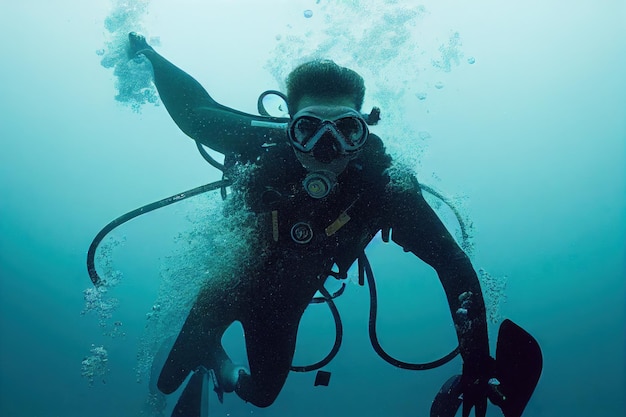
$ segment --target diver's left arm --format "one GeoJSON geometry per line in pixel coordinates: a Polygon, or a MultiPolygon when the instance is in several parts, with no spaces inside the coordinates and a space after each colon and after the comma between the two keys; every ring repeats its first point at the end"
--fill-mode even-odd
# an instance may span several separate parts
{"type": "Polygon", "coordinates": [[[476,406],[476,417],[485,416],[487,383],[491,373],[492,358],[490,359],[485,306],[479,281],[468,257],[455,241],[436,214],[423,197],[416,179],[410,175],[406,179],[410,186],[390,191],[391,233],[392,240],[427,263],[435,269],[445,291],[459,341],[460,351],[463,361],[463,379],[464,389],[463,416],[469,415],[471,407],[476,406]]]}
{"type": "Polygon", "coordinates": [[[186,135],[216,151],[225,154],[259,154],[262,150],[261,145],[273,138],[284,138],[286,119],[253,115],[229,108],[216,102],[198,81],[154,50],[141,35],[131,32],[129,36],[129,45],[131,56],[142,55],[152,63],[154,79],[161,101],[176,124],[186,135]]]}

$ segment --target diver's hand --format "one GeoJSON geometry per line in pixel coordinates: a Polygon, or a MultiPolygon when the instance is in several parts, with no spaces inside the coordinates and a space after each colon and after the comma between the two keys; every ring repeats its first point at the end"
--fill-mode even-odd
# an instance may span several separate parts
{"type": "Polygon", "coordinates": [[[489,387],[488,382],[493,372],[494,364],[494,360],[491,358],[479,362],[467,363],[463,363],[463,372],[461,380],[462,391],[463,395],[462,412],[462,417],[469,417],[471,409],[475,407],[475,417],[485,417],[487,406],[487,398],[489,387]]]}
{"type": "Polygon", "coordinates": [[[129,54],[130,58],[134,58],[136,56],[144,53],[147,51],[153,51],[153,49],[147,42],[144,36],[139,34],[135,32],[131,32],[128,34],[129,40],[129,54]]]}

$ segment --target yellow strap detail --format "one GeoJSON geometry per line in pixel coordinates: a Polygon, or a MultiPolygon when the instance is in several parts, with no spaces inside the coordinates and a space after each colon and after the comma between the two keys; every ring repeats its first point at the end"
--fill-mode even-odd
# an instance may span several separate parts
{"type": "Polygon", "coordinates": [[[334,234],[342,227],[351,219],[349,215],[344,210],[334,222],[327,227],[325,228],[325,232],[328,237],[332,236],[334,234]]]}

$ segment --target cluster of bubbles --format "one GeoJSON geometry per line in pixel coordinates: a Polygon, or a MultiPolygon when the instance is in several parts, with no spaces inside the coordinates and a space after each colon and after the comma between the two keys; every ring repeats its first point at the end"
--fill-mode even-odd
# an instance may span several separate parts
{"type": "Polygon", "coordinates": [[[401,162],[394,160],[391,166],[386,171],[390,181],[386,186],[393,191],[402,192],[413,189],[415,187],[415,183],[413,179],[414,174],[412,168],[401,162]]]}
{"type": "MultiPolygon", "coordinates": [[[[144,31],[141,22],[142,18],[147,12],[149,0],[113,0],[112,10],[106,18],[104,23],[107,33],[104,47],[95,52],[101,57],[101,65],[106,68],[112,68],[115,79],[115,87],[117,91],[115,98],[118,102],[128,106],[136,112],[140,111],[141,106],[147,103],[158,104],[158,96],[152,81],[152,68],[148,60],[142,57],[134,57],[129,55],[128,44],[128,33],[132,31],[144,31]]],[[[150,41],[155,43],[156,39],[150,41]]]]}
{"type": "Polygon", "coordinates": [[[464,55],[461,49],[462,43],[459,32],[455,32],[449,37],[447,44],[443,44],[439,47],[440,59],[432,59],[433,66],[445,72],[450,72],[453,66],[459,66],[464,55]]]}
{"type": "Polygon", "coordinates": [[[108,372],[108,351],[102,346],[98,346],[92,345],[90,351],[90,355],[84,358],[81,363],[81,376],[87,379],[90,386],[93,386],[95,380],[99,379],[105,384],[105,377],[108,372]]]}
{"type": "MultiPolygon", "coordinates": [[[[123,244],[124,239],[118,239],[112,236],[107,239],[100,247],[96,259],[102,279],[102,284],[97,287],[89,287],[82,292],[85,304],[80,315],[95,314],[104,336],[113,338],[125,336],[121,322],[113,320],[114,313],[118,306],[119,302],[116,298],[111,297],[109,291],[120,283],[123,277],[122,273],[114,268],[112,254],[115,248],[123,244]]],[[[90,386],[94,383],[96,376],[104,382],[104,376],[108,372],[107,363],[108,359],[106,350],[103,345],[96,347],[93,343],[90,351],[91,355],[86,357],[81,363],[82,375],[88,379],[90,386]]]]}
{"type": "MultiPolygon", "coordinates": [[[[217,192],[210,192],[182,202],[189,228],[181,230],[175,239],[176,251],[162,261],[160,285],[157,298],[150,310],[146,314],[146,327],[141,341],[138,355],[137,380],[142,381],[149,375],[154,357],[165,341],[174,337],[178,334],[199,291],[208,280],[222,280],[223,285],[231,285],[239,279],[243,263],[258,255],[262,247],[258,242],[256,219],[244,202],[246,196],[239,192],[231,192],[225,202],[217,192]]],[[[245,179],[255,167],[249,165],[238,166],[239,173],[234,177],[245,179]]]]}
{"type": "Polygon", "coordinates": [[[125,239],[111,236],[100,246],[96,259],[96,262],[99,268],[102,279],[102,283],[97,287],[89,287],[83,291],[83,297],[85,304],[81,314],[82,315],[93,313],[98,317],[98,322],[105,336],[113,337],[124,336],[121,322],[112,320],[114,312],[118,306],[119,302],[116,298],[110,296],[109,291],[120,283],[123,277],[122,272],[116,269],[113,264],[113,250],[124,243],[125,239]]]}
{"type": "Polygon", "coordinates": [[[506,295],[505,291],[508,279],[507,276],[496,277],[492,275],[482,268],[479,268],[479,274],[485,301],[487,313],[487,318],[491,323],[496,324],[502,321],[500,309],[502,303],[506,302],[506,295]]]}

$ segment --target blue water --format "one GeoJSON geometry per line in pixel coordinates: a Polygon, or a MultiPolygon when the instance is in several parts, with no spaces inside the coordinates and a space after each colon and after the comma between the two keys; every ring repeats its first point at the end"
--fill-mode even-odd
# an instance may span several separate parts
{"type": "MultiPolygon", "coordinates": [[[[396,157],[413,166],[422,181],[447,193],[473,225],[471,258],[489,295],[490,317],[495,321],[510,317],[532,333],[543,347],[544,373],[524,416],[626,416],[626,274],[626,6],[622,0],[564,2],[526,1],[305,1],[183,0],[178,2],[102,0],[88,2],[27,0],[3,4],[0,14],[0,196],[0,416],[46,417],[150,415],[145,360],[160,328],[151,323],[168,286],[183,279],[181,271],[203,261],[187,257],[196,243],[189,238],[202,219],[202,197],[141,217],[116,231],[106,256],[99,256],[99,269],[121,277],[97,307],[86,305],[84,290],[91,288],[85,265],[86,250],[95,234],[113,218],[139,206],[219,178],[218,172],[206,164],[156,100],[141,62],[125,62],[122,43],[129,29],[141,31],[161,53],[195,76],[220,103],[254,113],[257,95],[265,89],[283,89],[282,78],[298,63],[316,56],[329,57],[362,73],[368,86],[365,107],[381,106],[384,120],[376,130],[396,157]]],[[[420,373],[395,369],[374,355],[367,339],[367,290],[351,282],[338,304],[344,322],[345,340],[338,357],[325,369],[333,373],[329,387],[313,387],[314,374],[292,374],[274,406],[259,410],[228,394],[223,405],[211,396],[211,416],[426,416],[433,396],[447,378],[461,369],[458,359],[439,369],[420,373]]],[[[455,337],[437,276],[397,248],[374,241],[369,252],[380,285],[380,342],[396,356],[409,361],[433,360],[454,347],[455,337]]],[[[331,348],[334,329],[327,307],[311,306],[303,319],[296,357],[298,365],[318,361],[331,348]]],[[[233,328],[226,341],[235,358],[243,358],[240,330],[233,328]]],[[[498,328],[495,322],[490,327],[492,345],[498,328]]],[[[502,415],[492,405],[487,416],[502,415]]]]}

